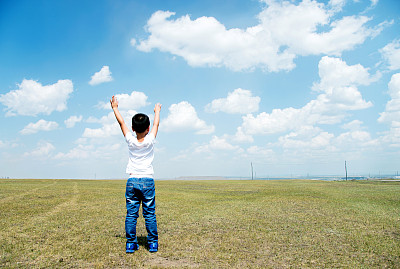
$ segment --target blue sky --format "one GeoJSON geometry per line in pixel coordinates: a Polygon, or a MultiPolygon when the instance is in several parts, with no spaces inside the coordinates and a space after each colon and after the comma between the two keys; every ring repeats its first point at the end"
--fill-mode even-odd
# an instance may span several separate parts
{"type": "Polygon", "coordinates": [[[140,112],[147,113],[152,120],[155,103],[162,103],[161,119],[154,164],[156,178],[172,178],[182,176],[230,176],[249,177],[251,162],[258,177],[310,175],[343,175],[345,159],[350,174],[396,174],[400,166],[400,2],[392,0],[275,1],[271,0],[177,1],[100,0],[95,1],[1,1],[0,10],[0,177],[57,178],[123,178],[128,156],[125,142],[109,106],[109,98],[115,94],[120,102],[120,109],[128,125],[133,114],[140,112]]]}

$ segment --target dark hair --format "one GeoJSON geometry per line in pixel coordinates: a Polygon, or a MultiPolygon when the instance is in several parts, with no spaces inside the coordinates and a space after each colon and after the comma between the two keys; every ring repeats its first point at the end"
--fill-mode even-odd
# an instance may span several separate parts
{"type": "Polygon", "coordinates": [[[132,126],[133,130],[137,133],[142,133],[146,131],[146,130],[150,125],[150,121],[148,116],[144,114],[140,113],[138,113],[132,117],[132,126]]]}

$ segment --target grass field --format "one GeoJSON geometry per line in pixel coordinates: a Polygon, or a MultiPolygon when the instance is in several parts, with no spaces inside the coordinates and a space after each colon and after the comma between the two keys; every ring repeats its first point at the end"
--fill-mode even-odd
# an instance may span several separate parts
{"type": "Polygon", "coordinates": [[[141,248],[132,255],[125,254],[124,221],[125,216],[124,181],[56,180],[22,180],[0,179],[0,267],[15,268],[183,268],[199,267],[204,268],[298,268],[317,267],[330,268],[334,267],[361,268],[400,268],[400,182],[371,182],[365,181],[333,182],[296,180],[261,181],[156,181],[158,227],[160,239],[160,251],[151,255],[145,248],[146,236],[143,217],[139,218],[137,229],[141,248]]]}

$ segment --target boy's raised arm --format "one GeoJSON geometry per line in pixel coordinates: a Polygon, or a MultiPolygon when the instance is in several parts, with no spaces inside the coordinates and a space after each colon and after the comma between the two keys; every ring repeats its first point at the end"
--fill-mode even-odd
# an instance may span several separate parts
{"type": "Polygon", "coordinates": [[[126,125],[121,114],[120,113],[118,109],[118,102],[114,95],[113,97],[112,95],[112,99],[110,99],[110,103],[113,110],[116,118],[120,126],[124,136],[129,132],[129,128],[126,125]]]}
{"type": "Polygon", "coordinates": [[[155,115],[154,117],[153,126],[151,130],[151,132],[154,136],[155,138],[157,135],[160,119],[160,115],[161,105],[162,104],[158,103],[155,106],[154,111],[155,115]]]}

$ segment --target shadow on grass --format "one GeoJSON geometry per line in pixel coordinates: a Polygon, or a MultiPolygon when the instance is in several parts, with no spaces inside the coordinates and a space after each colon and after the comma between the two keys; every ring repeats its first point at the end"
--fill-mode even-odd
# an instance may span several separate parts
{"type": "Polygon", "coordinates": [[[141,246],[146,249],[148,249],[147,241],[147,237],[143,236],[138,236],[137,238],[139,246],[141,246]]]}
{"type": "MultiPolygon", "coordinates": [[[[148,249],[147,241],[147,237],[145,236],[137,236],[138,244],[146,249],[148,249]]],[[[121,238],[126,238],[120,234],[116,234],[115,236],[114,234],[114,237],[121,238]]]]}

